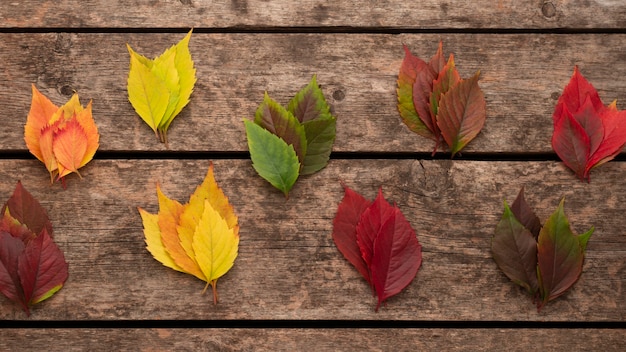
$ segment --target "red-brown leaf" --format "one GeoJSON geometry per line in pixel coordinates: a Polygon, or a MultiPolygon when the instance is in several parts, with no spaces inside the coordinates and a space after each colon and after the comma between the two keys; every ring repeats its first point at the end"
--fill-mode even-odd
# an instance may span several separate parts
{"type": "Polygon", "coordinates": [[[379,235],[382,224],[393,214],[393,208],[384,198],[382,194],[382,188],[379,188],[378,195],[374,201],[363,213],[356,229],[357,237],[357,242],[363,258],[368,266],[371,266],[372,258],[374,254],[374,244],[377,237],[379,235]]]}
{"type": "Polygon", "coordinates": [[[23,291],[20,283],[18,271],[18,260],[19,256],[24,250],[24,244],[20,238],[15,237],[11,234],[5,231],[0,231],[0,291],[11,300],[22,305],[22,306],[28,314],[28,307],[24,299],[23,291]]]}
{"type": "Polygon", "coordinates": [[[13,193],[3,207],[0,215],[5,213],[8,207],[10,215],[20,223],[26,225],[33,233],[38,234],[45,228],[52,238],[52,225],[45,209],[40,205],[39,201],[32,196],[23,186],[19,180],[13,193]]]}

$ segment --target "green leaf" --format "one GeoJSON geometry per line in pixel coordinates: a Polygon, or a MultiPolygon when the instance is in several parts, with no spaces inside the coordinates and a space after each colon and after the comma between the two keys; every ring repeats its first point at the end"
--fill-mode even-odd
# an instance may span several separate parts
{"type": "Polygon", "coordinates": [[[282,106],[269,97],[268,93],[265,93],[263,102],[258,108],[255,114],[255,123],[280,138],[289,145],[292,145],[298,157],[300,164],[303,164],[307,151],[307,142],[305,129],[295,117],[282,106]]]}
{"type": "Polygon", "coordinates": [[[323,168],[327,165],[335,138],[336,132],[336,120],[332,115],[329,118],[317,119],[303,123],[306,134],[307,144],[307,153],[302,167],[301,174],[306,175],[316,172],[323,168]]]}
{"type": "Polygon", "coordinates": [[[491,242],[493,257],[498,266],[512,281],[526,289],[533,297],[539,287],[536,273],[537,263],[537,244],[533,234],[518,220],[506,202],[504,202],[505,209],[501,219],[497,226],[491,242]]]}
{"type": "Polygon", "coordinates": [[[453,156],[470,142],[481,130],[486,120],[486,102],[483,93],[478,85],[479,71],[474,76],[466,80],[461,81],[447,92],[441,96],[438,109],[437,123],[445,140],[449,147],[453,156]]]}
{"type": "Polygon", "coordinates": [[[317,119],[327,119],[331,117],[330,110],[326,102],[322,91],[316,82],[316,75],[314,75],[308,85],[298,92],[291,100],[288,105],[287,110],[291,113],[302,123],[317,119]]]}
{"type": "Polygon", "coordinates": [[[540,293],[540,300],[537,305],[539,310],[549,301],[565,293],[577,280],[581,274],[584,256],[584,249],[593,229],[580,236],[575,236],[571,229],[563,209],[564,200],[562,200],[557,209],[546,222],[539,235],[538,242],[538,270],[540,293]]]}
{"type": "Polygon", "coordinates": [[[280,190],[287,196],[299,175],[300,164],[294,148],[283,140],[262,127],[249,120],[244,120],[250,154],[254,168],[261,177],[280,190]]]}
{"type": "MultiPolygon", "coordinates": [[[[398,109],[402,119],[410,130],[424,137],[436,140],[437,138],[420,117],[417,112],[414,103],[414,94],[413,90],[419,70],[423,69],[427,64],[422,60],[412,54],[406,45],[404,46],[405,54],[398,76],[397,87],[398,109]]],[[[425,119],[430,119],[430,116],[426,116],[425,119]]]]}

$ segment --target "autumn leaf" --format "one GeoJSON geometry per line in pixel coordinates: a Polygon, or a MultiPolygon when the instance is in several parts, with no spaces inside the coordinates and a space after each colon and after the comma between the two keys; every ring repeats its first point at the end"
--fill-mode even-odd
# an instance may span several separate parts
{"type": "Polygon", "coordinates": [[[469,142],[475,138],[482,128],[486,119],[486,104],[484,96],[478,85],[478,73],[466,80],[461,79],[456,69],[452,54],[446,63],[443,56],[442,43],[440,42],[438,50],[428,63],[412,54],[405,44],[404,48],[405,54],[398,76],[397,85],[398,110],[403,121],[411,131],[435,141],[434,156],[441,142],[445,141],[453,156],[466,146],[469,142]]]}
{"type": "Polygon", "coordinates": [[[339,205],[333,224],[333,239],[338,249],[344,256],[361,274],[370,284],[378,297],[377,311],[384,301],[400,292],[413,280],[421,264],[421,247],[414,231],[397,206],[392,206],[384,199],[381,188],[375,200],[371,202],[344,185],[344,197],[339,205]]]}
{"type": "Polygon", "coordinates": [[[559,98],[553,115],[554,132],[552,138],[552,147],[566,166],[573,170],[580,179],[590,181],[590,171],[594,168],[613,159],[622,149],[626,142],[626,110],[617,110],[615,102],[608,106],[604,106],[595,88],[580,73],[576,65],[570,81],[559,98]]]}
{"type": "Polygon", "coordinates": [[[248,143],[253,166],[259,175],[281,191],[287,196],[299,176],[315,173],[327,165],[335,138],[336,126],[336,118],[332,115],[314,75],[308,85],[301,90],[291,99],[286,108],[272,99],[265,93],[263,101],[256,111],[254,121],[244,120],[248,143]]]}
{"type": "Polygon", "coordinates": [[[557,209],[542,227],[537,217],[525,201],[523,188],[511,207],[504,203],[505,210],[492,238],[492,253],[498,267],[515,283],[525,288],[536,302],[539,311],[548,301],[556,298],[566,292],[578,279],[582,271],[582,267],[586,245],[594,229],[593,228],[579,236],[575,236],[564,213],[562,200],[557,209]]]}
{"type": "Polygon", "coordinates": [[[192,31],[189,31],[187,35],[178,43],[153,60],[147,58],[137,53],[127,44],[127,48],[130,55],[130,67],[127,85],[129,101],[139,116],[152,128],[158,140],[168,145],[167,131],[173,120],[189,102],[196,80],[194,64],[188,46],[192,31]]]}
{"type": "Polygon", "coordinates": [[[50,297],[62,288],[68,276],[68,267],[63,254],[59,248],[53,241],[51,235],[52,227],[46,212],[35,198],[18,182],[13,194],[2,209],[2,221],[0,221],[0,291],[11,300],[20,304],[26,313],[30,316],[30,307],[50,297]]]}
{"type": "Polygon", "coordinates": [[[25,142],[30,152],[38,159],[43,162],[50,174],[52,183],[55,177],[60,180],[71,173],[76,173],[80,176],[78,169],[86,165],[93,157],[99,146],[99,134],[92,116],[92,102],[88,103],[87,108],[81,105],[77,94],[74,94],[66,104],[60,107],[56,106],[32,85],[32,91],[33,95],[30,109],[25,127],[25,142]]]}
{"type": "Polygon", "coordinates": [[[157,184],[157,192],[159,203],[159,210],[158,214],[152,214],[138,207],[142,220],[147,248],[154,258],[165,266],[184,273],[190,274],[207,283],[205,288],[211,285],[213,289],[214,305],[218,302],[217,287],[217,280],[225,274],[233,265],[238,253],[239,235],[238,221],[233,209],[214,177],[212,162],[202,184],[196,188],[188,203],[182,204],[165,196],[157,184]]]}

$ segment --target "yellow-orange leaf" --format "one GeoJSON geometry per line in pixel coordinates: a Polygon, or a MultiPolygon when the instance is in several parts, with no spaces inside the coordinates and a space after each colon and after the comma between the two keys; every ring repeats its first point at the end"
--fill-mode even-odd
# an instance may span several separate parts
{"type": "Polygon", "coordinates": [[[183,269],[178,266],[167,252],[161,240],[161,232],[158,223],[158,215],[149,213],[141,208],[137,208],[142,218],[145,240],[148,250],[156,260],[162,263],[163,265],[178,271],[185,272],[183,269]]]}
{"type": "Polygon", "coordinates": [[[50,100],[38,91],[34,85],[32,85],[32,98],[30,110],[27,117],[27,122],[25,126],[25,142],[30,152],[42,162],[46,163],[42,154],[40,147],[40,137],[42,133],[42,129],[47,125],[50,118],[59,108],[50,101],[50,100]]]}
{"type": "Polygon", "coordinates": [[[193,256],[189,256],[181,246],[177,231],[177,226],[184,207],[178,201],[170,199],[162,193],[159,185],[157,183],[157,192],[159,204],[158,220],[158,224],[161,234],[161,240],[167,252],[177,265],[181,268],[183,272],[193,275],[206,282],[206,279],[195,260],[193,256]]]}
{"type": "Polygon", "coordinates": [[[159,185],[157,185],[157,193],[159,201],[159,213],[155,215],[150,214],[139,208],[144,224],[144,232],[148,249],[155,259],[169,267],[195,276],[213,286],[214,302],[217,303],[216,281],[231,268],[237,255],[239,239],[238,232],[237,217],[223,192],[216,183],[213,172],[212,162],[203,183],[197,187],[189,202],[183,205],[176,201],[168,198],[162,193],[159,185]]]}

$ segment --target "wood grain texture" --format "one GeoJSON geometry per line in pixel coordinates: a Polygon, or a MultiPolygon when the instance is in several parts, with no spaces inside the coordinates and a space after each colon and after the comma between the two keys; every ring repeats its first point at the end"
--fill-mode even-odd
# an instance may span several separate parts
{"type": "MultiPolygon", "coordinates": [[[[291,319],[506,321],[623,321],[626,317],[626,241],[623,211],[626,195],[621,184],[626,163],[611,162],[592,173],[590,184],[580,182],[559,162],[493,162],[402,160],[370,160],[332,160],[328,167],[317,174],[299,179],[288,199],[255,174],[248,160],[215,160],[216,179],[230,199],[239,217],[241,243],[235,266],[217,283],[221,301],[214,307],[209,296],[200,294],[205,283],[162,266],[146,251],[137,206],[157,212],[155,184],[159,181],[165,194],[184,203],[203,178],[209,163],[205,160],[96,160],[80,171],[84,178],[69,177],[65,191],[60,184],[50,186],[47,172],[38,161],[0,160],[0,193],[7,199],[18,178],[49,212],[55,231],[55,239],[65,253],[71,269],[67,285],[50,299],[34,307],[30,320],[83,320],[154,319],[158,320],[291,319]],[[502,200],[512,201],[523,184],[526,188],[527,199],[544,221],[556,208],[561,197],[566,197],[565,210],[577,234],[595,225],[596,231],[589,243],[582,276],[571,290],[538,313],[527,295],[498,270],[490,254],[489,243],[502,212],[502,200]],[[332,240],[332,220],[343,193],[339,180],[371,199],[382,184],[386,199],[396,202],[414,228],[423,247],[423,265],[414,281],[375,314],[375,301],[366,282],[338,252],[332,240]]],[[[0,301],[0,320],[22,320],[27,318],[20,308],[2,297],[0,301]]]]}
{"type": "Polygon", "coordinates": [[[44,330],[20,329],[9,329],[0,331],[0,349],[14,351],[69,351],[100,350],[105,345],[108,350],[125,351],[196,351],[200,350],[211,351],[365,351],[497,351],[501,350],[526,352],[530,350],[555,351],[619,351],[624,340],[624,330],[592,329],[580,329],[576,330],[556,329],[543,330],[535,329],[514,330],[510,329],[313,329],[217,329],[48,329],[44,330]],[[52,346],[49,341],[55,341],[52,346]]]}
{"type": "MultiPolygon", "coordinates": [[[[276,101],[284,104],[316,74],[328,101],[338,119],[334,152],[432,152],[433,143],[409,131],[401,121],[396,105],[396,79],[403,58],[402,43],[407,44],[417,56],[428,58],[435,52],[439,40],[443,40],[445,53],[453,52],[462,78],[481,70],[480,85],[486,97],[488,117],[483,131],[463,150],[478,153],[551,153],[552,115],[556,101],[570,78],[575,64],[598,90],[605,104],[618,99],[618,108],[625,109],[626,81],[626,65],[618,64],[626,61],[626,34],[551,35],[529,34],[414,34],[392,35],[362,34],[209,34],[195,33],[189,46],[197,69],[198,80],[190,103],[174,121],[169,130],[170,151],[248,151],[242,119],[252,117],[266,90],[276,101]]],[[[23,127],[29,108],[33,83],[56,104],[64,104],[75,90],[85,104],[92,98],[94,117],[101,134],[101,151],[161,151],[166,147],[157,141],[149,127],[136,115],[127,98],[126,83],[129,61],[125,44],[130,43],[137,52],[153,57],[182,38],[184,34],[73,34],[63,33],[31,34],[6,34],[0,34],[0,60],[4,66],[0,73],[0,102],[5,112],[0,137],[0,150],[25,150],[23,127]]]]}
{"type": "Polygon", "coordinates": [[[621,0],[595,0],[591,1],[575,0],[528,1],[502,0],[451,1],[425,0],[417,3],[398,0],[372,1],[365,0],[328,2],[319,0],[288,1],[241,0],[223,1],[199,0],[143,0],[121,1],[73,0],[26,0],[22,1],[4,1],[0,6],[0,25],[6,28],[25,28],[29,27],[58,28],[78,27],[83,28],[169,28],[192,27],[228,28],[307,27],[329,27],[437,29],[496,28],[518,29],[537,28],[624,28],[626,24],[626,6],[621,0]]]}

